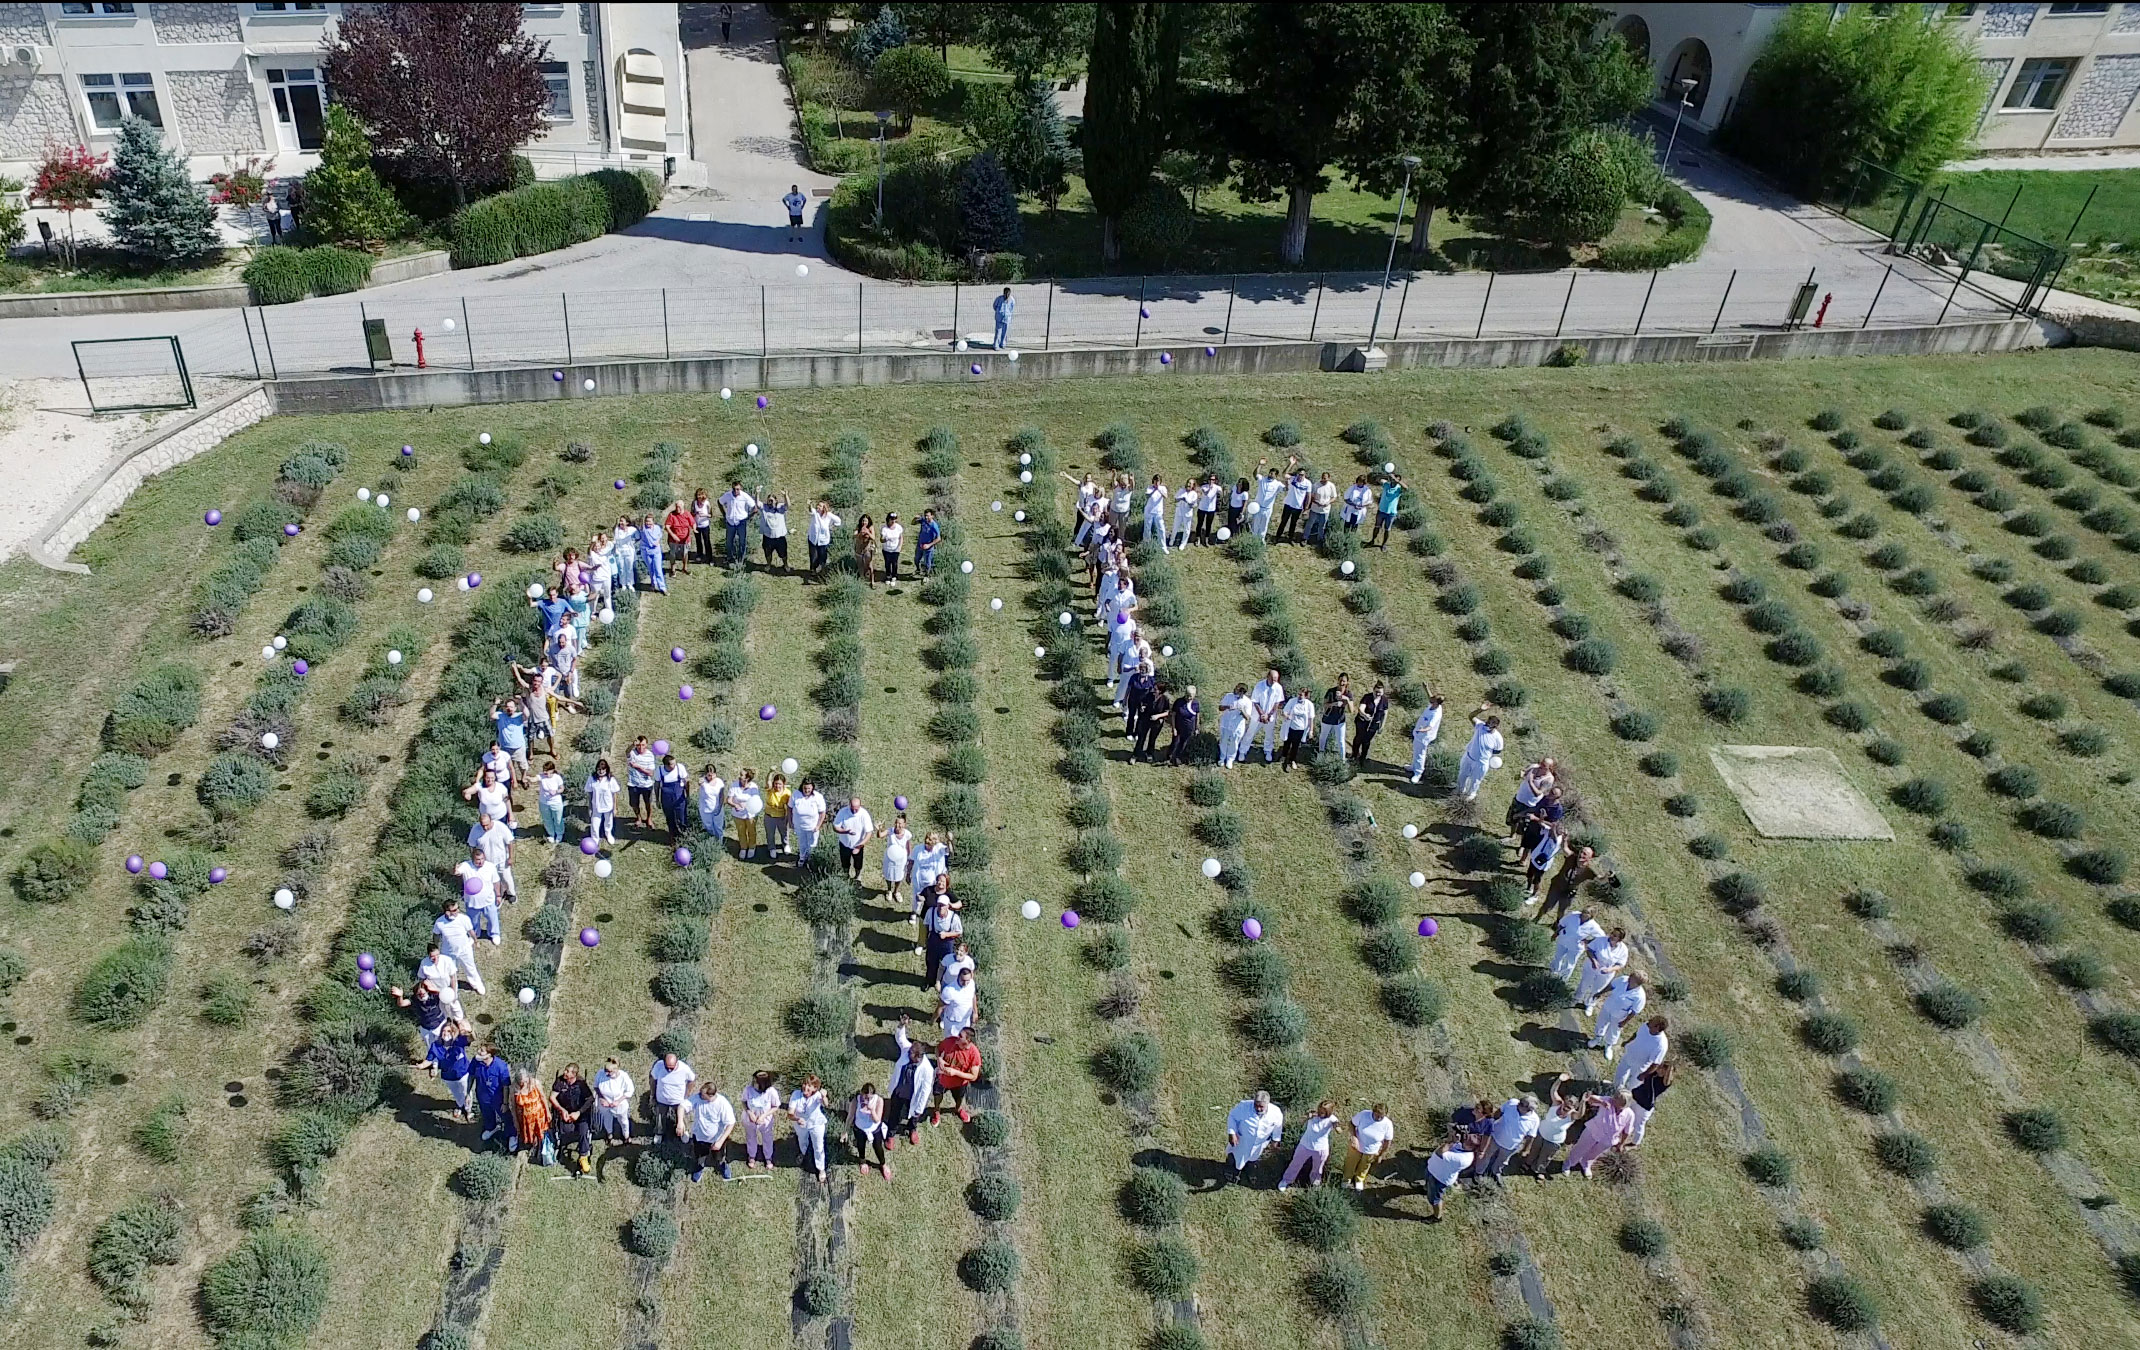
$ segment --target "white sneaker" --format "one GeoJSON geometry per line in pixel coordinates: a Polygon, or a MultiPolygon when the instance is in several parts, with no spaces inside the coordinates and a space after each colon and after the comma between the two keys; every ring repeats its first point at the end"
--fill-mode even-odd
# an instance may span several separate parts
{"type": "Polygon", "coordinates": [[[1289,1185],[1282,1184],[1277,1188],[1277,1192],[1281,1194],[1287,1193],[1291,1189],[1289,1185]]]}
{"type": "Polygon", "coordinates": [[[1409,778],[1411,783],[1416,784],[1420,783],[1422,779],[1422,775],[1416,773],[1409,778]]]}
{"type": "Polygon", "coordinates": [[[1364,1180],[1355,1180],[1352,1184],[1352,1188],[1356,1191],[1364,1191],[1364,1180]]]}

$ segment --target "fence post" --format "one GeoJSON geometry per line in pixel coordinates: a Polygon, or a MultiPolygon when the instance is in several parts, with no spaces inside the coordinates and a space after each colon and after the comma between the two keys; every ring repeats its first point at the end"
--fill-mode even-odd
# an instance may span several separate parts
{"type": "Polygon", "coordinates": [[[1869,327],[1878,302],[1884,292],[1884,289],[1894,269],[1894,264],[1889,264],[1878,286],[1864,320],[1861,324],[1861,328],[1869,327]]]}
{"type": "Polygon", "coordinates": [[[468,351],[469,362],[471,371],[476,368],[476,360],[473,347],[472,328],[470,324],[466,298],[464,294],[460,299],[460,307],[462,311],[462,326],[468,351]]]}
{"type": "MultiPolygon", "coordinates": [[[[761,288],[761,362],[769,356],[769,347],[767,313],[767,288],[762,283],[761,288]]],[[[763,370],[761,366],[761,384],[763,381],[763,370]]]]}
{"type": "Polygon", "coordinates": [[[1639,336],[1643,322],[1646,316],[1647,307],[1650,302],[1658,277],[1658,271],[1653,269],[1638,316],[1634,329],[1634,335],[1639,336]]]}
{"type": "Polygon", "coordinates": [[[1571,269],[1570,283],[1556,327],[1555,335],[1556,340],[1560,338],[1564,329],[1566,315],[1571,304],[1576,282],[1580,274],[1579,270],[1571,269]]]}
{"type": "Polygon", "coordinates": [[[1398,340],[1400,334],[1405,305],[1408,300],[1409,288],[1412,277],[1412,273],[1408,270],[1400,298],[1400,304],[1390,337],[1392,341],[1398,340]]]}
{"type": "Polygon", "coordinates": [[[1935,326],[1943,324],[1950,307],[1967,273],[1965,268],[1957,277],[1948,297],[1935,321],[1935,326]]]}
{"type": "Polygon", "coordinates": [[[1052,311],[1057,285],[1056,280],[1050,279],[1044,331],[1043,351],[1047,351],[1052,349],[1052,311]]]}
{"type": "Polygon", "coordinates": [[[858,281],[857,286],[857,352],[859,356],[864,350],[863,328],[864,320],[864,295],[865,283],[858,281]]]}
{"type": "Polygon", "coordinates": [[[256,306],[261,316],[261,332],[263,344],[266,346],[269,358],[271,378],[279,380],[279,369],[272,346],[272,340],[264,306],[256,306]]]}
{"type": "Polygon", "coordinates": [[[959,314],[960,284],[955,280],[953,289],[954,299],[952,322],[952,344],[954,351],[960,338],[959,325],[959,314]]]}
{"type": "Polygon", "coordinates": [[[2062,243],[2069,243],[2077,231],[2079,225],[2100,187],[2100,180],[2091,186],[2091,191],[2077,214],[2062,243]]]}
{"type": "Polygon", "coordinates": [[[1497,272],[1490,270],[1488,284],[1483,297],[1481,309],[1474,336],[1475,341],[1483,335],[1483,327],[1488,308],[1497,272]]]}
{"type": "Polygon", "coordinates": [[[567,354],[567,365],[574,364],[574,359],[570,329],[569,308],[569,296],[560,292],[561,308],[563,319],[563,329],[567,354]]]}
{"type": "Polygon", "coordinates": [[[1140,284],[1138,300],[1138,312],[1133,339],[1133,349],[1141,347],[1141,333],[1145,308],[1148,277],[1140,276],[1140,284]]]}
{"type": "Polygon", "coordinates": [[[1713,335],[1718,330],[1729,296],[1734,285],[1738,269],[1734,269],[1728,279],[1715,317],[1709,332],[1713,335]]]}
{"type": "MultiPolygon", "coordinates": [[[[366,303],[360,299],[360,325],[368,325],[368,308],[366,303]]],[[[371,355],[367,336],[365,344],[368,368],[376,373],[376,361],[371,355]]],[[[364,330],[360,326],[360,332],[364,330]]]]}
{"type": "Polygon", "coordinates": [[[256,381],[261,378],[258,349],[254,342],[250,321],[250,315],[248,310],[241,306],[241,320],[244,325],[248,342],[248,346],[255,372],[256,381]]]}
{"type": "Polygon", "coordinates": [[[666,290],[664,286],[661,290],[661,300],[664,336],[664,360],[672,359],[671,341],[668,309],[666,297],[666,290]]]}
{"type": "Polygon", "coordinates": [[[1977,260],[1997,226],[1987,220],[1977,242],[1962,269],[1963,276],[1975,268],[1977,260]]]}
{"type": "Polygon", "coordinates": [[[1317,329],[1319,324],[1319,311],[1324,292],[1327,273],[1319,274],[1315,303],[1311,317],[1311,326],[1308,339],[1311,344],[1315,341],[1317,329]]]}
{"type": "Polygon", "coordinates": [[[1231,321],[1238,287],[1238,273],[1229,279],[1229,292],[1228,305],[1221,344],[1230,344],[1231,321]]]}

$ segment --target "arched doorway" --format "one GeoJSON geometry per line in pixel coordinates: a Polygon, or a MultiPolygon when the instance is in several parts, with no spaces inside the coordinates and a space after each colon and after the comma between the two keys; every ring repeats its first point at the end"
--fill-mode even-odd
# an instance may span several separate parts
{"type": "Polygon", "coordinates": [[[1613,29],[1614,34],[1620,37],[1633,56],[1645,65],[1649,65],[1651,36],[1647,22],[1639,15],[1629,14],[1621,17],[1613,29]]]}
{"type": "Polygon", "coordinates": [[[1689,38],[1677,46],[1663,66],[1658,98],[1669,103],[1678,103],[1684,90],[1689,114],[1698,119],[1701,115],[1710,91],[1713,72],[1711,54],[1705,43],[1698,38],[1689,38]],[[1692,80],[1691,88],[1684,82],[1692,80]]]}

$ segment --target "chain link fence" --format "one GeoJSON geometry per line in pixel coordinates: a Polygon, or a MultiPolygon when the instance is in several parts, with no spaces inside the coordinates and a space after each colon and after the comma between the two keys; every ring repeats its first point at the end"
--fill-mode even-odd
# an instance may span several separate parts
{"type": "Polygon", "coordinates": [[[2068,258],[2065,250],[1947,201],[1945,189],[1904,177],[1863,160],[1859,160],[1845,185],[1819,203],[1889,239],[1891,253],[1927,263],[1952,283],[1951,294],[1958,300],[1964,285],[1971,285],[2015,314],[2034,314],[2068,258]],[[1983,272],[2010,284],[1999,286],[1971,275],[1983,272]]]}

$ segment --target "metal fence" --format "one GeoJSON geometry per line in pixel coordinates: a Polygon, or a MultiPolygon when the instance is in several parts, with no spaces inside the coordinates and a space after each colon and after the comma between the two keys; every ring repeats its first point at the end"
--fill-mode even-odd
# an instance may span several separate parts
{"type": "Polygon", "coordinates": [[[78,373],[92,412],[147,411],[197,407],[195,393],[178,337],[162,336],[74,340],[71,345],[78,373]]]}
{"type": "MultiPolygon", "coordinates": [[[[1581,270],[1396,274],[1385,291],[1381,273],[1099,278],[1015,283],[1008,349],[1167,348],[1282,342],[1366,342],[1373,326],[1375,339],[1579,337],[1771,331],[1787,327],[1793,298],[1810,281],[1823,299],[1804,321],[1846,327],[1912,325],[2001,314],[2008,306],[1972,295],[1956,305],[1933,270],[1900,261],[1845,271],[1678,269],[1636,274],[1581,270]]],[[[991,347],[996,286],[889,284],[839,277],[735,288],[348,298],[245,310],[227,334],[188,338],[202,367],[262,375],[413,366],[422,365],[466,368],[680,357],[893,352],[991,347]],[[375,361],[363,340],[366,321],[382,323],[390,345],[386,361],[375,361]]]]}
{"type": "Polygon", "coordinates": [[[1889,239],[1891,252],[1928,263],[1951,277],[1957,296],[1966,283],[2003,302],[2014,312],[2034,314],[2067,258],[2065,250],[1945,201],[1945,188],[1937,189],[1858,159],[1846,185],[1820,203],[1889,239]],[[1972,283],[1971,276],[1983,271],[2014,285],[1992,288],[1980,277],[1972,283]]]}

